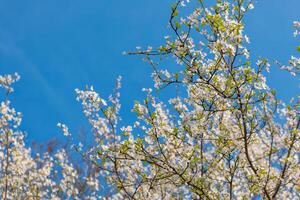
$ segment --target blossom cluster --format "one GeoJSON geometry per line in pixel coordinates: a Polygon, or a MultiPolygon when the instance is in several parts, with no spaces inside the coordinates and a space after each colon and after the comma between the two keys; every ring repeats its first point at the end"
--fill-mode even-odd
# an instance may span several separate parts
{"type": "MultiPolygon", "coordinates": [[[[78,170],[68,161],[68,157],[64,149],[58,150],[56,154],[52,156],[48,151],[42,155],[38,154],[33,154],[32,149],[25,146],[25,133],[20,130],[22,115],[13,108],[9,100],[9,96],[13,89],[12,84],[19,80],[19,74],[10,75],[0,76],[0,85],[5,89],[5,98],[0,104],[0,191],[1,199],[82,199],[82,195],[86,199],[95,199],[99,198],[99,181],[96,175],[91,173],[79,176],[78,170]]],[[[65,135],[69,135],[68,127],[62,124],[58,124],[63,130],[65,135]]]]}
{"type": "MultiPolygon", "coordinates": [[[[300,58],[293,56],[292,55],[289,61],[289,65],[284,65],[280,68],[284,70],[285,70],[289,72],[294,76],[296,76],[300,74],[300,58]]],[[[295,31],[294,30],[294,35],[296,38],[299,34],[300,36],[300,22],[296,21],[293,22],[295,23],[293,23],[295,31]]],[[[300,52],[300,45],[298,46],[297,47],[297,51],[300,52]]]]}

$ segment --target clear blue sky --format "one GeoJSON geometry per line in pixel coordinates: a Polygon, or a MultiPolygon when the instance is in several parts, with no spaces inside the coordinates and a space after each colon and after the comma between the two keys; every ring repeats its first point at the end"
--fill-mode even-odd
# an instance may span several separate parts
{"type": "MultiPolygon", "coordinates": [[[[119,75],[123,75],[122,104],[122,114],[125,122],[133,118],[133,114],[129,112],[133,104],[133,99],[142,99],[141,87],[151,87],[150,67],[138,57],[123,56],[122,51],[131,50],[138,46],[159,46],[163,41],[163,36],[169,33],[167,23],[171,4],[175,0],[131,0],[127,1],[121,0],[29,0],[25,1],[7,0],[0,0],[0,74],[18,72],[21,76],[21,81],[16,85],[16,90],[12,100],[17,110],[22,112],[24,117],[22,129],[26,131],[30,140],[44,141],[61,134],[56,125],[59,120],[69,125],[72,131],[86,125],[86,121],[83,116],[80,105],[75,99],[74,88],[84,88],[86,84],[92,85],[102,96],[107,97],[114,85],[115,78],[119,75]]],[[[246,19],[246,32],[251,38],[251,53],[256,59],[260,56],[266,57],[272,60],[277,59],[283,62],[287,60],[291,54],[297,55],[296,49],[297,40],[292,37],[292,22],[300,18],[300,0],[258,0],[253,11],[249,13],[246,19]]],[[[279,96],[286,100],[297,93],[299,81],[291,78],[288,74],[272,68],[273,75],[268,80],[271,86],[277,89],[279,96]]]]}

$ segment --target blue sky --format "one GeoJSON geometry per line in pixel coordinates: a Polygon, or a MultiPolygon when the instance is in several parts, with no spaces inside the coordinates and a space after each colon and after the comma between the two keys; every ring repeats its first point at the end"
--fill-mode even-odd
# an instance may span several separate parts
{"type": "MultiPolygon", "coordinates": [[[[123,75],[122,104],[122,113],[124,121],[130,121],[134,115],[130,111],[134,99],[141,99],[144,94],[140,91],[144,87],[150,87],[152,83],[150,77],[151,68],[138,57],[122,56],[123,50],[131,50],[138,46],[159,46],[163,41],[163,36],[168,34],[167,23],[171,4],[175,0],[132,0],[128,1],[116,0],[29,0],[25,1],[7,0],[0,0],[0,74],[18,72],[21,76],[21,81],[15,85],[16,91],[13,95],[12,100],[17,110],[22,112],[24,117],[22,127],[28,134],[28,139],[42,142],[61,134],[56,125],[59,120],[69,125],[71,130],[76,132],[80,127],[86,126],[86,122],[81,111],[81,106],[75,99],[74,88],[84,88],[86,84],[93,86],[103,97],[107,97],[114,86],[115,78],[119,75],[123,75]]],[[[250,46],[251,54],[254,58],[266,57],[272,60],[276,59],[283,62],[287,60],[291,54],[297,55],[296,49],[297,40],[292,37],[292,22],[300,18],[299,10],[300,6],[300,0],[258,0],[254,10],[250,12],[246,18],[246,33],[250,36],[251,42],[250,46]]],[[[286,100],[297,94],[299,81],[274,67],[268,81],[272,87],[276,88],[280,97],[286,100]]]]}

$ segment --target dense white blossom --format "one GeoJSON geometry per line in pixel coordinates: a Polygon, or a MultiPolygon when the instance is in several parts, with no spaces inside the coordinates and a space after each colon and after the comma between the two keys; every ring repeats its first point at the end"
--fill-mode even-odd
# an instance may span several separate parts
{"type": "MultiPolygon", "coordinates": [[[[81,103],[84,114],[91,127],[92,135],[88,135],[91,145],[81,144],[71,146],[84,162],[75,162],[67,148],[63,148],[39,154],[27,147],[24,142],[25,134],[20,130],[21,114],[12,107],[8,97],[13,90],[11,84],[19,79],[18,74],[0,76],[0,85],[6,92],[0,104],[0,191],[1,199],[183,199],[299,199],[300,183],[299,157],[300,153],[300,94],[287,104],[279,101],[275,91],[269,88],[264,72],[269,72],[271,65],[267,59],[260,59],[252,64],[247,46],[251,40],[244,33],[243,18],[247,11],[254,8],[252,0],[218,1],[211,7],[207,1],[200,1],[195,5],[188,0],[179,0],[172,8],[169,24],[173,34],[165,37],[165,44],[156,49],[151,47],[144,50],[140,47],[132,54],[143,55],[145,60],[153,67],[154,88],[144,88],[145,98],[134,103],[132,110],[136,115],[136,119],[130,124],[121,123],[120,111],[121,107],[120,99],[121,77],[118,77],[115,89],[108,98],[104,98],[91,87],[76,90],[77,100],[81,103]],[[175,63],[168,63],[175,68],[160,64],[163,58],[174,58],[175,63]],[[159,93],[168,89],[172,91],[167,98],[159,93]],[[185,8],[190,13],[180,15],[185,8]]],[[[281,67],[296,76],[299,76],[299,58],[292,56],[288,65],[281,67]]],[[[70,143],[75,141],[66,124],[57,124],[70,143]]],[[[294,22],[295,36],[299,34],[299,22],[294,22]]]]}

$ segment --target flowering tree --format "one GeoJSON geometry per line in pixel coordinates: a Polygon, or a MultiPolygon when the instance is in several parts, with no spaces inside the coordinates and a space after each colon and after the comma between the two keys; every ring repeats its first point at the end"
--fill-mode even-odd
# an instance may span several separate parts
{"type": "MultiPolygon", "coordinates": [[[[13,91],[11,84],[15,82],[20,78],[18,74],[10,75],[0,76],[0,85],[5,91],[4,98],[0,106],[0,191],[1,199],[57,199],[82,199],[81,197],[88,199],[95,199],[98,195],[99,188],[97,170],[91,166],[85,174],[80,174],[79,170],[75,168],[73,164],[69,162],[67,151],[63,149],[59,149],[54,155],[50,155],[48,151],[43,155],[37,154],[33,156],[30,148],[25,148],[24,139],[25,134],[19,130],[21,119],[21,114],[11,107],[9,96],[13,91]]],[[[62,128],[67,131],[63,125],[62,128]]]]}
{"type": "MultiPolygon", "coordinates": [[[[149,48],[145,50],[139,49],[135,52],[127,54],[141,55],[153,68],[154,89],[159,90],[170,88],[175,85],[182,94],[173,96],[168,102],[160,101],[151,88],[145,90],[145,99],[141,102],[135,102],[132,110],[137,114],[137,120],[130,126],[122,127],[118,126],[120,105],[119,99],[120,77],[115,90],[108,100],[104,100],[92,87],[82,90],[76,89],[77,98],[82,104],[84,113],[91,125],[95,143],[91,148],[79,146],[73,148],[89,163],[93,173],[81,178],[71,163],[67,161],[65,151],[60,149],[54,158],[46,154],[32,159],[30,150],[25,148],[23,141],[23,134],[17,130],[20,120],[19,114],[9,107],[9,100],[4,100],[1,105],[1,154],[0,187],[3,199],[16,197],[51,198],[75,198],[152,199],[243,199],[259,198],[266,199],[300,199],[300,181],[299,153],[300,99],[299,95],[287,105],[276,98],[276,92],[268,87],[263,73],[269,72],[270,65],[265,58],[253,63],[247,48],[250,39],[244,34],[243,17],[254,6],[251,0],[216,1],[213,6],[202,0],[188,4],[190,0],[180,0],[172,6],[169,24],[173,34],[165,37],[165,44],[156,49],[149,48]],[[164,69],[160,63],[166,57],[174,58],[176,67],[164,69]],[[87,189],[81,192],[79,181],[87,185],[87,189]],[[99,190],[99,181],[103,182],[103,191],[99,190]]],[[[292,56],[288,65],[283,65],[282,69],[289,71],[294,77],[299,75],[300,59],[292,56]]],[[[8,94],[12,91],[10,85],[16,79],[10,76],[1,77],[0,82],[8,94]]],[[[72,137],[66,125],[58,124],[68,138],[72,137]]],[[[295,36],[299,35],[300,23],[294,22],[295,36]]]]}

